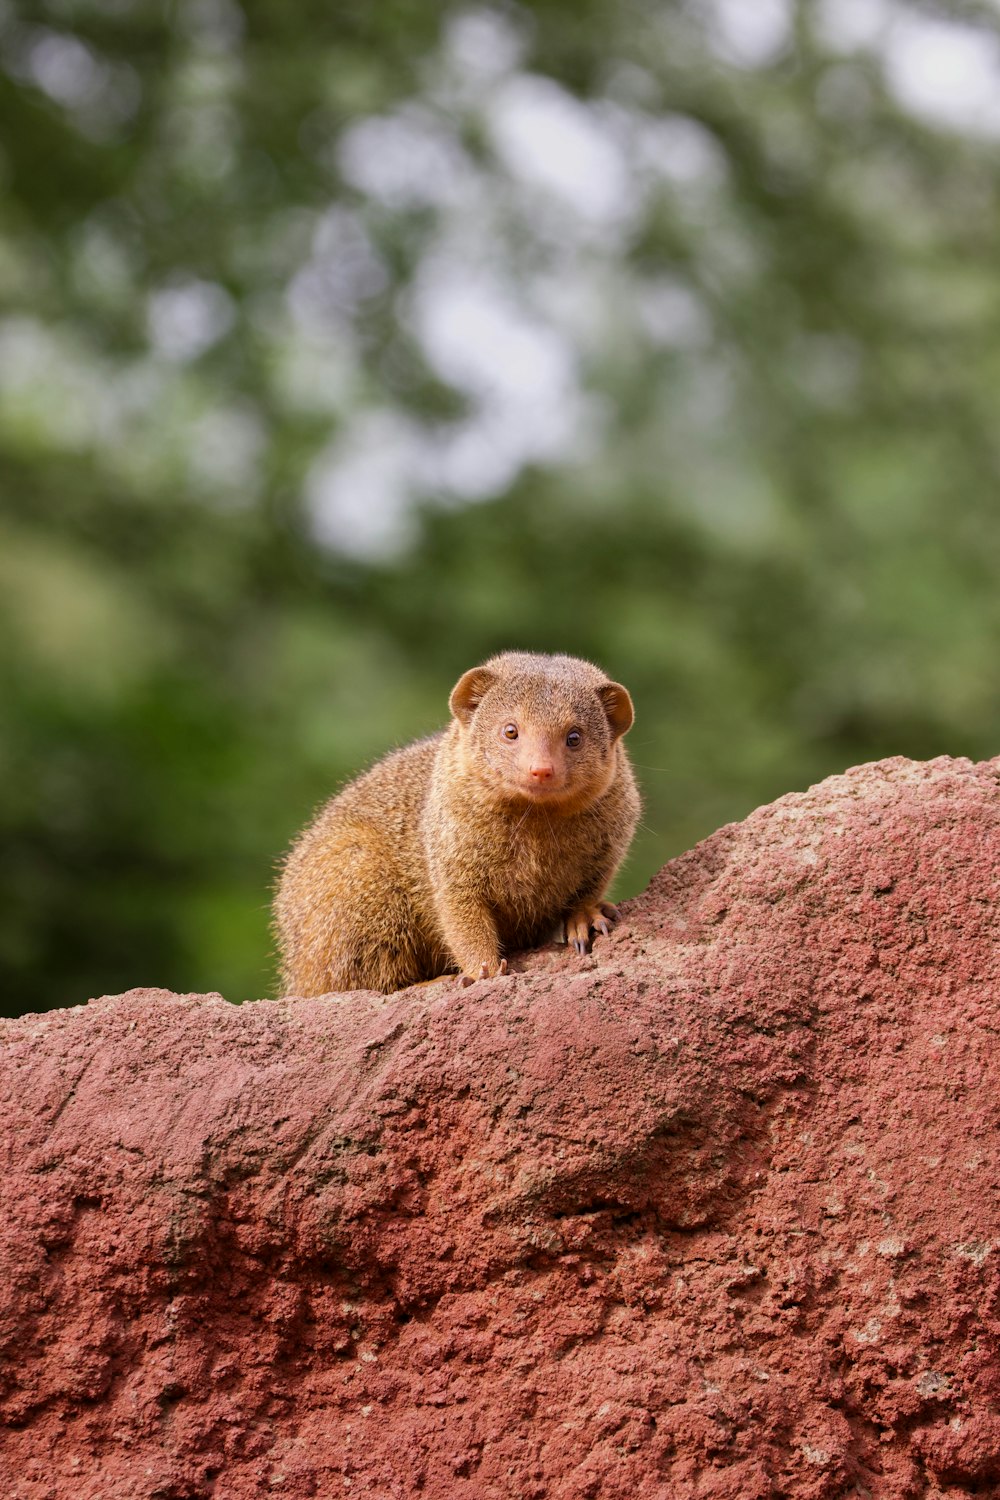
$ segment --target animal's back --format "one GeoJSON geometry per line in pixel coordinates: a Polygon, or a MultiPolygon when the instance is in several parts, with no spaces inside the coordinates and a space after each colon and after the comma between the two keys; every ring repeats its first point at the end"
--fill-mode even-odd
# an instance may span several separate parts
{"type": "Polygon", "coordinates": [[[283,871],[274,911],[284,956],[283,993],[310,995],[361,987],[390,991],[444,969],[448,962],[425,915],[431,904],[427,865],[419,829],[440,734],[391,753],[329,800],[292,848],[283,871]]]}

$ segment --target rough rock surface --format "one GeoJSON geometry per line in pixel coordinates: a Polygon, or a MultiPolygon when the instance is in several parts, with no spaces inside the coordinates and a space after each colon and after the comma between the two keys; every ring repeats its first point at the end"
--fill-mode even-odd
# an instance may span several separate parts
{"type": "Polygon", "coordinates": [[[996,1049],[1000,970],[1000,762],[892,760],[855,770],[760,810],[666,867],[589,960],[551,949],[526,959],[521,973],[462,990],[449,981],[384,998],[364,994],[230,1006],[219,998],[144,990],[0,1027],[4,1210],[0,1251],[1,1493],[10,1500],[288,1496],[469,1497],[478,1500],[737,1500],[1000,1495],[1000,1077],[996,1049]]]}

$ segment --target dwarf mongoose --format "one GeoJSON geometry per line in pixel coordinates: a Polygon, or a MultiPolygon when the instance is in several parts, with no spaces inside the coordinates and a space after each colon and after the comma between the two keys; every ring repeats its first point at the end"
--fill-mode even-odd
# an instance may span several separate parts
{"type": "Polygon", "coordinates": [[[450,695],[452,723],[437,734],[390,754],[331,799],[295,844],[284,865],[274,910],[283,960],[283,993],[304,996],[357,988],[387,992],[458,969],[469,981],[507,971],[504,953],[545,942],[562,923],[567,941],[586,953],[592,928],[607,933],[618,911],[602,898],[635,833],[641,803],[622,739],[634,720],[628,691],[589,662],[566,656],[507,652],[464,673],[450,695]]]}

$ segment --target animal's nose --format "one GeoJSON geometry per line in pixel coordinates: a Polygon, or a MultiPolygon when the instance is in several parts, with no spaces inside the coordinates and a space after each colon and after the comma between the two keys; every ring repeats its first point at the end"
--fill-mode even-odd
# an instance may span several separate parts
{"type": "Polygon", "coordinates": [[[551,763],[539,763],[530,766],[529,771],[530,776],[538,782],[544,782],[552,779],[553,773],[553,767],[551,763]]]}

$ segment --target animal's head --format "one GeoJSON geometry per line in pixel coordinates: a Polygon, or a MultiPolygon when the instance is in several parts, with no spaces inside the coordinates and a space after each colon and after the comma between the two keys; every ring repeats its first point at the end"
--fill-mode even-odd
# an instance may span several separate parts
{"type": "Polygon", "coordinates": [[[502,796],[531,803],[548,804],[567,810],[586,806],[607,791],[616,773],[618,742],[633,723],[634,713],[629,692],[591,663],[568,656],[510,652],[495,657],[465,673],[452,691],[449,704],[460,729],[467,767],[502,796]]]}

